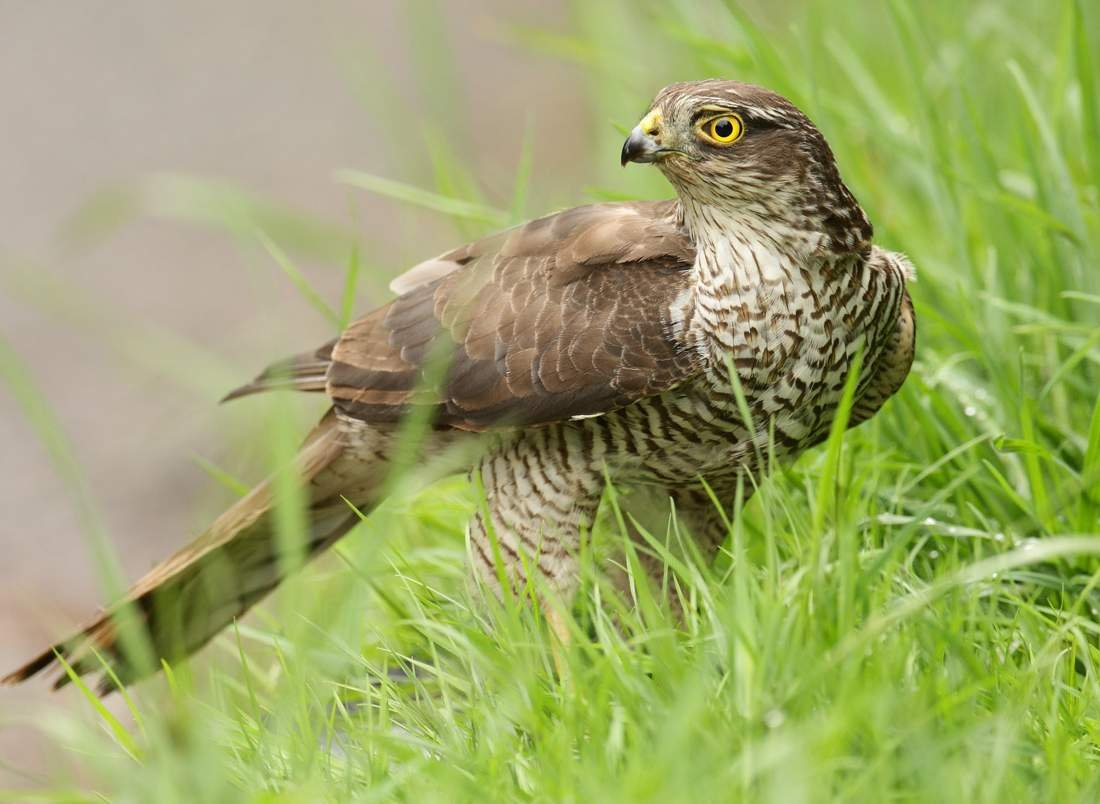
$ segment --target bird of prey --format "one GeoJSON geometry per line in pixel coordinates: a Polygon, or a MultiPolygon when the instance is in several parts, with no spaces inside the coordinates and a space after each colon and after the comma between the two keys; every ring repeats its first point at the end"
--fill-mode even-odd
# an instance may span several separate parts
{"type": "MultiPolygon", "coordinates": [[[[741,479],[766,470],[761,454],[789,459],[826,438],[852,366],[860,365],[849,425],[867,420],[901,387],[913,360],[916,322],[906,284],[913,271],[908,259],[872,244],[872,225],[841,177],[824,135],[795,105],[771,90],[715,78],[663,88],[622,147],[621,162],[655,164],[675,189],[676,199],[653,202],[599,203],[559,212],[458,248],[412,268],[392,283],[396,298],[356,321],[333,342],[276,364],[230,397],[285,387],[327,394],[333,406],[306,440],[297,462],[307,501],[306,555],[317,555],[350,530],[380,500],[400,421],[414,409],[431,418],[424,455],[465,443],[477,445],[466,468],[483,485],[486,504],[467,526],[471,571],[492,588],[531,580],[566,603],[577,586],[579,535],[593,519],[608,475],[619,484],[652,488],[669,497],[705,555],[715,552],[727,530],[712,498],[731,500],[741,479]],[[432,370],[432,356],[443,356],[443,369],[432,370]]],[[[122,684],[155,669],[138,665],[120,643],[119,606],[127,604],[143,625],[156,658],[177,659],[195,651],[279,584],[285,568],[275,535],[272,486],[263,483],[229,509],[199,538],[140,579],[123,601],[4,679],[20,682],[63,657],[78,675],[109,666],[122,684]]]]}

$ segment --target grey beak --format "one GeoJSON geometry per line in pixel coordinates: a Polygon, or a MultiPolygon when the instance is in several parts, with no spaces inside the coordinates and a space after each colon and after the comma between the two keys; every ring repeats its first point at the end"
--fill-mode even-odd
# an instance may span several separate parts
{"type": "Polygon", "coordinates": [[[643,163],[649,163],[655,161],[656,154],[661,150],[659,146],[651,135],[645,133],[640,126],[636,126],[631,132],[624,144],[621,153],[621,165],[625,166],[628,162],[643,163]]]}

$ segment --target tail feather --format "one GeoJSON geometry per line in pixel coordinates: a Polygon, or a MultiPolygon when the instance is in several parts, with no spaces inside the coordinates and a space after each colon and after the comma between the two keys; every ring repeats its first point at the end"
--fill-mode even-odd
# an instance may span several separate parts
{"type": "MultiPolygon", "coordinates": [[[[69,639],[57,643],[0,680],[4,684],[20,683],[51,666],[61,656],[78,676],[97,671],[105,660],[123,685],[134,681],[157,668],[141,667],[123,649],[118,631],[119,613],[128,604],[144,626],[155,659],[175,660],[195,652],[284,580],[276,537],[271,486],[264,482],[226,511],[203,535],[143,576],[119,603],[104,612],[69,639]]],[[[358,523],[360,517],[348,504],[345,495],[361,506],[368,505],[379,467],[365,466],[353,456],[346,456],[335,418],[329,414],[310,435],[298,458],[298,472],[307,483],[309,532],[302,552],[307,559],[320,553],[358,523]]],[[[108,674],[100,685],[101,692],[111,691],[114,685],[108,674]]],[[[67,673],[56,680],[55,689],[69,681],[67,673]]]]}

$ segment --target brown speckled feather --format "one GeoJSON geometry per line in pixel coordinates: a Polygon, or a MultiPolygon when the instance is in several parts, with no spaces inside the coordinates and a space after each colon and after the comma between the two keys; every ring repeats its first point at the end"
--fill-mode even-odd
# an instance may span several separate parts
{"type": "Polygon", "coordinates": [[[394,283],[405,294],[353,324],[334,346],[327,390],[341,414],[371,422],[397,420],[412,403],[436,405],[440,424],[476,431],[498,425],[540,424],[603,413],[676,386],[697,372],[697,358],[674,339],[669,303],[687,288],[695,251],[678,221],[675,201],[590,205],[549,216],[469,245],[417,267],[394,283]]]}

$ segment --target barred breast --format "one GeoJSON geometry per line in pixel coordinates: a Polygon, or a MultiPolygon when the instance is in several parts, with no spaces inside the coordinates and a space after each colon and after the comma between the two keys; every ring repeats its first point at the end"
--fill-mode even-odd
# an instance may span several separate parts
{"type": "Polygon", "coordinates": [[[852,424],[866,420],[900,385],[913,358],[912,309],[904,285],[908,270],[903,259],[876,248],[868,257],[804,267],[785,260],[761,246],[740,241],[701,249],[700,282],[694,309],[686,316],[695,347],[705,355],[706,371],[689,384],[583,424],[585,443],[625,481],[685,485],[759,469],[757,459],[772,447],[777,457],[793,456],[821,441],[828,433],[856,352],[864,351],[852,424]],[[740,386],[750,419],[746,422],[737,402],[736,384],[740,386]]]}

